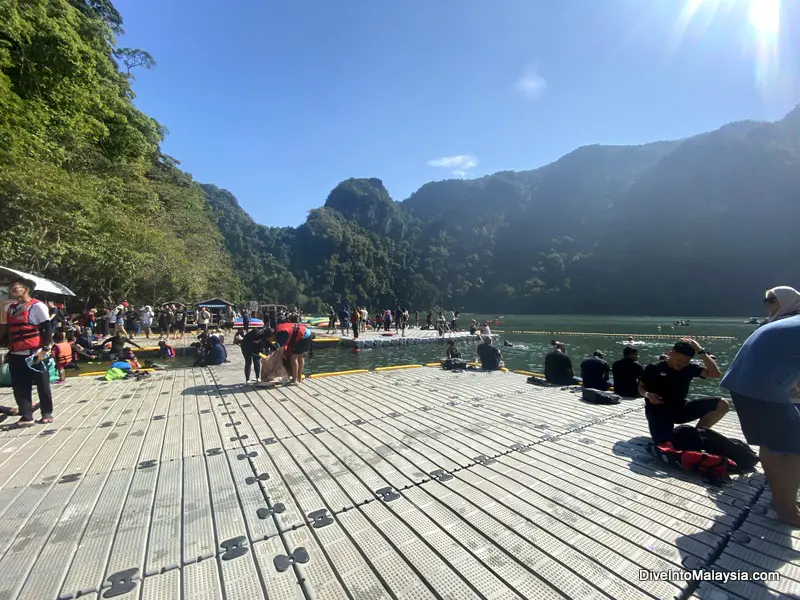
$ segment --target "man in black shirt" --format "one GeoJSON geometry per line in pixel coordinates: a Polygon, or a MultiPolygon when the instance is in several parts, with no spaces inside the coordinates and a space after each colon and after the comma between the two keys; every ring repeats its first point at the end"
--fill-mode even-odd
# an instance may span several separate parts
{"type": "Polygon", "coordinates": [[[656,445],[670,441],[674,425],[685,423],[699,419],[697,427],[710,428],[722,418],[729,410],[728,402],[719,397],[695,399],[686,401],[692,379],[697,377],[709,379],[719,378],[721,374],[715,362],[694,339],[685,338],[675,344],[669,353],[667,360],[652,364],[645,368],[638,387],[640,393],[645,399],[645,413],[653,440],[656,445]],[[690,362],[696,354],[700,355],[705,365],[701,366],[690,362]]]}
{"type": "Polygon", "coordinates": [[[594,352],[592,357],[584,360],[581,364],[581,376],[585,388],[595,389],[606,392],[609,388],[609,368],[608,364],[603,358],[603,353],[598,350],[594,352]]]}
{"type": "Polygon", "coordinates": [[[614,391],[617,394],[624,397],[637,397],[640,395],[638,389],[638,383],[643,373],[644,369],[638,362],[638,350],[631,346],[626,346],[623,351],[623,358],[614,362],[612,368],[614,391]]]}
{"type": "Polygon", "coordinates": [[[545,356],[545,378],[549,383],[560,386],[581,384],[581,380],[575,377],[571,359],[565,354],[565,346],[562,342],[552,341],[551,343],[555,349],[545,356]]]}
{"type": "Polygon", "coordinates": [[[118,330],[114,335],[104,340],[98,344],[98,348],[104,348],[106,344],[111,344],[109,355],[110,360],[114,361],[122,359],[125,354],[125,344],[129,344],[138,348],[141,349],[141,346],[131,340],[127,337],[122,335],[122,331],[118,330]]]}
{"type": "Polygon", "coordinates": [[[501,354],[500,350],[492,345],[492,340],[491,336],[482,336],[483,343],[479,344],[476,349],[480,360],[482,369],[490,371],[499,369],[501,366],[501,354]]]}

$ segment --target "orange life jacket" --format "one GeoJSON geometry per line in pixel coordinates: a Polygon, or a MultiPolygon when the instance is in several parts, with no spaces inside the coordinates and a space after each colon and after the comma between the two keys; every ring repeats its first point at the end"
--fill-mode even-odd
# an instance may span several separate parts
{"type": "Polygon", "coordinates": [[[73,350],[71,344],[68,342],[61,342],[53,345],[53,353],[56,360],[56,367],[63,367],[73,362],[73,350]]]}
{"type": "Polygon", "coordinates": [[[9,351],[15,352],[20,351],[30,351],[39,349],[42,344],[42,340],[40,332],[39,325],[29,323],[29,316],[31,308],[40,301],[32,299],[24,305],[17,303],[11,305],[8,310],[7,323],[9,341],[8,346],[9,351]]]}

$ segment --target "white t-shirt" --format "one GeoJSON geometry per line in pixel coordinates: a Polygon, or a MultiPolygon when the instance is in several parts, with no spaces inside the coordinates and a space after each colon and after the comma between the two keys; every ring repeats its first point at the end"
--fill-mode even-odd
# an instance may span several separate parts
{"type": "Polygon", "coordinates": [[[111,324],[115,324],[117,320],[117,314],[116,310],[111,310],[113,311],[108,312],[108,323],[111,324]]]}
{"type": "Polygon", "coordinates": [[[202,325],[204,325],[208,323],[210,317],[210,313],[205,310],[203,310],[199,313],[198,318],[198,323],[202,325]]]}
{"type": "Polygon", "coordinates": [[[488,325],[485,325],[482,330],[481,333],[481,335],[485,336],[489,336],[491,335],[491,331],[488,325]]]}
{"type": "MultiPolygon", "coordinates": [[[[43,302],[36,302],[30,307],[28,317],[29,323],[33,325],[39,325],[50,320],[49,309],[43,302]]],[[[31,351],[16,351],[10,353],[20,355],[29,355],[31,351]]],[[[41,349],[36,349],[35,354],[41,349]]],[[[8,314],[11,314],[10,309],[8,314]]]]}

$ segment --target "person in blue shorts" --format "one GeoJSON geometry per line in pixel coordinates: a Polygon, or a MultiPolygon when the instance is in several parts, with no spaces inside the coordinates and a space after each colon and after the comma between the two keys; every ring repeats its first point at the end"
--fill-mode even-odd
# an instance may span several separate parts
{"type": "Polygon", "coordinates": [[[773,314],[769,323],[756,330],[742,345],[720,385],[730,392],[746,440],[749,444],[760,446],[760,458],[772,495],[773,506],[779,519],[800,528],[800,512],[797,499],[800,488],[800,383],[800,316],[781,316],[773,314]]]}

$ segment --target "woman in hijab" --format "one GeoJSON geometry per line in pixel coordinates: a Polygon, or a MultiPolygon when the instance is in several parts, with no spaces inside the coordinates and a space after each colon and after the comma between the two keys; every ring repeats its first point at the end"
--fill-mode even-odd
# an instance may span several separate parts
{"type": "Polygon", "coordinates": [[[781,286],[767,290],[764,301],[768,311],[768,324],[759,328],[746,340],[734,359],[720,385],[730,392],[743,433],[748,444],[760,447],[760,458],[772,495],[772,502],[779,519],[796,526],[800,526],[800,506],[797,501],[800,484],[800,385],[800,307],[800,293],[791,287],[781,286]]]}
{"type": "Polygon", "coordinates": [[[788,286],[778,286],[767,291],[764,302],[768,310],[768,315],[767,322],[773,322],[788,317],[800,314],[800,292],[793,288],[788,286]]]}

